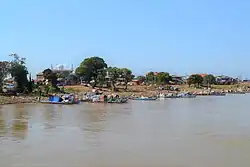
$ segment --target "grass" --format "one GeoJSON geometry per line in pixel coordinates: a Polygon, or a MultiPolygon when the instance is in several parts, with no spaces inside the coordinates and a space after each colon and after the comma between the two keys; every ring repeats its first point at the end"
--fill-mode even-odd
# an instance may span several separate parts
{"type": "MultiPolygon", "coordinates": [[[[128,86],[127,90],[124,90],[124,87],[117,87],[118,89],[117,93],[116,91],[115,93],[120,95],[123,96],[129,96],[133,94],[136,95],[152,96],[157,94],[158,93],[157,86],[145,86],[140,85],[136,86],[128,86]]],[[[64,87],[66,92],[75,93],[85,92],[89,92],[93,90],[91,89],[93,88],[80,85],[69,85],[71,86],[66,86],[64,87]]],[[[241,87],[245,86],[247,85],[239,84],[237,85],[212,85],[212,89],[215,90],[229,90],[233,89],[234,90],[241,87]]],[[[179,87],[181,91],[188,91],[192,92],[197,91],[201,91],[205,89],[200,88],[196,88],[190,87],[187,85],[174,85],[174,87],[179,87]]],[[[102,89],[105,94],[109,94],[113,92],[112,91],[108,89],[104,88],[102,88],[102,89]]]]}

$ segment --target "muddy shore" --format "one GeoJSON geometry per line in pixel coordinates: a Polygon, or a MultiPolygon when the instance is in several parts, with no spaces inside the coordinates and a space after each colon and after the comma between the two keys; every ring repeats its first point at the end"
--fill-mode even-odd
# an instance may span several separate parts
{"type": "Polygon", "coordinates": [[[37,103],[38,101],[38,97],[32,96],[0,96],[0,105],[13,104],[29,103],[37,103]]]}

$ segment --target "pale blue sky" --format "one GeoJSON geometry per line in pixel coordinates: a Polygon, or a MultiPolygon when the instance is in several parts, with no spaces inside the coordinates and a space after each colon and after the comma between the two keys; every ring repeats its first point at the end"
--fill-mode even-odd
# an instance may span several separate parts
{"type": "Polygon", "coordinates": [[[89,56],[99,56],[104,58],[110,66],[127,67],[133,70],[137,74],[143,74],[149,70],[158,71],[168,71],[175,74],[196,73],[221,73],[238,76],[250,77],[250,72],[247,66],[250,60],[250,1],[244,0],[134,0],[1,0],[0,5],[0,59],[8,59],[8,53],[15,52],[21,56],[28,58],[27,59],[28,68],[33,74],[53,64],[64,64],[77,66],[83,59],[89,56]]]}

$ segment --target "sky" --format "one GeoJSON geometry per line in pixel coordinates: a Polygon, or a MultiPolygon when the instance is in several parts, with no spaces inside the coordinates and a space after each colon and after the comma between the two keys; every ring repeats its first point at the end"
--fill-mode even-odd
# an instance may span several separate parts
{"type": "Polygon", "coordinates": [[[102,57],[108,65],[112,66],[129,68],[137,75],[144,74],[149,71],[166,71],[172,74],[184,75],[191,73],[202,73],[223,74],[244,77],[250,77],[250,71],[247,66],[250,61],[250,1],[245,0],[151,0],[54,0],[1,0],[0,5],[0,60],[10,59],[9,54],[13,52],[22,57],[26,57],[28,69],[33,75],[52,65],[65,64],[70,67],[72,63],[75,67],[87,57],[96,56],[102,57]]]}

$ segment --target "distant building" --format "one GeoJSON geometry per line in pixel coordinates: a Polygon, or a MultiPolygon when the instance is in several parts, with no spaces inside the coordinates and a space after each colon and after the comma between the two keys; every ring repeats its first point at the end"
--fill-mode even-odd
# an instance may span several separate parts
{"type": "Polygon", "coordinates": [[[235,84],[239,81],[236,79],[228,76],[220,75],[222,76],[218,76],[214,77],[216,78],[216,83],[219,84],[223,84],[221,85],[226,84],[235,84]]]}
{"type": "MultiPolygon", "coordinates": [[[[65,70],[64,65],[59,65],[55,68],[53,68],[52,64],[50,70],[51,68],[52,72],[59,74],[62,74],[60,75],[64,77],[63,78],[59,78],[59,80],[64,80],[64,79],[69,77],[71,73],[72,74],[74,72],[73,68],[73,64],[71,68],[72,69],[66,69],[65,70]]],[[[36,82],[41,82],[45,80],[43,73],[44,72],[40,72],[36,74],[36,82]]]]}
{"type": "Polygon", "coordinates": [[[45,79],[42,72],[38,73],[36,75],[36,82],[41,82],[45,80],[45,79]]]}
{"type": "Polygon", "coordinates": [[[184,84],[185,82],[185,80],[183,76],[171,75],[172,81],[170,81],[174,84],[184,84]]]}

